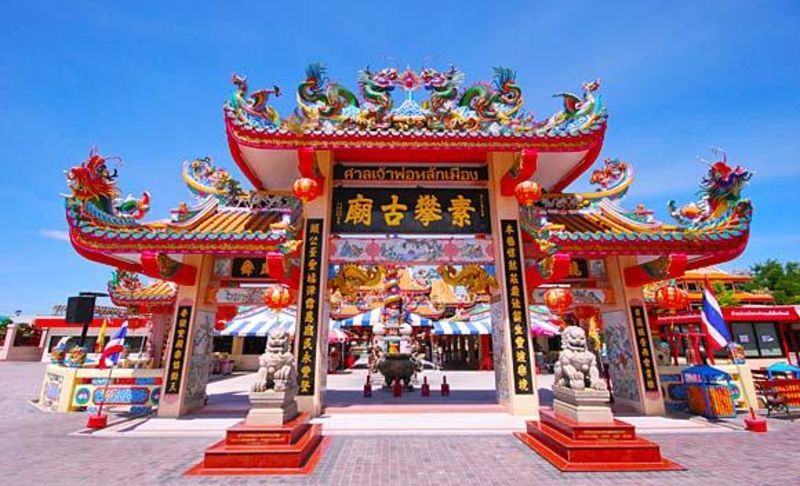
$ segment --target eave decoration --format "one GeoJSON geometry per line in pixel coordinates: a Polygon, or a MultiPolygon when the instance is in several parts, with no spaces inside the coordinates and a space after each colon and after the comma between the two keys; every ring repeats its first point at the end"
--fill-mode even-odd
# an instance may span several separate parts
{"type": "Polygon", "coordinates": [[[603,129],[607,114],[598,94],[599,81],[583,83],[583,96],[566,93],[555,94],[564,100],[563,109],[546,120],[536,122],[524,109],[524,98],[514,70],[506,67],[495,67],[491,81],[479,81],[464,87],[464,74],[453,65],[443,70],[425,67],[418,71],[408,68],[387,67],[379,69],[363,68],[357,75],[357,90],[352,90],[330,79],[325,64],[313,63],[306,68],[305,77],[296,90],[297,109],[290,117],[282,119],[267,103],[269,96],[281,94],[278,87],[248,95],[246,78],[235,75],[233,79],[235,90],[225,107],[227,118],[237,126],[247,130],[303,134],[317,131],[326,132],[338,130],[443,133],[479,133],[492,136],[517,135],[532,137],[558,137],[584,135],[603,129]],[[427,98],[421,101],[415,99],[419,92],[427,92],[427,98]],[[397,92],[404,93],[400,100],[394,99],[397,92]]]}
{"type": "MultiPolygon", "coordinates": [[[[72,244],[81,255],[91,260],[155,278],[185,284],[193,282],[196,270],[168,256],[174,254],[255,254],[294,259],[302,242],[298,237],[297,223],[303,215],[301,201],[285,194],[245,190],[226,170],[215,167],[208,157],[183,163],[183,179],[197,199],[192,203],[182,203],[172,211],[172,219],[147,222],[140,221],[149,208],[150,196],[145,192],[141,198],[120,198],[117,183],[117,170],[109,170],[106,159],[93,149],[85,161],[67,172],[67,181],[72,193],[66,195],[66,213],[72,244]],[[129,254],[139,254],[139,261],[129,258],[129,254]]],[[[280,270],[281,278],[291,279],[291,262],[281,262],[280,266],[272,262],[271,267],[280,270]]]]}
{"type": "Polygon", "coordinates": [[[110,298],[114,305],[121,306],[141,312],[166,312],[172,309],[176,298],[177,292],[175,284],[166,281],[156,280],[147,285],[143,284],[137,274],[120,269],[113,271],[112,277],[107,286],[110,298]]]}
{"type": "Polygon", "coordinates": [[[751,176],[750,172],[740,167],[732,169],[724,159],[709,165],[709,171],[700,184],[700,201],[678,208],[672,200],[668,206],[678,224],[668,224],[657,220],[651,211],[640,204],[632,210],[623,207],[620,203],[634,180],[631,164],[618,159],[606,159],[602,167],[592,172],[590,182],[598,188],[593,192],[553,194],[546,193],[532,208],[520,208],[521,226],[534,242],[546,241],[546,245],[557,251],[582,256],[667,254],[662,258],[629,268],[625,273],[629,284],[677,277],[685,271],[732,259],[743,251],[747,242],[752,214],[752,206],[749,200],[741,198],[741,191],[751,176]]]}

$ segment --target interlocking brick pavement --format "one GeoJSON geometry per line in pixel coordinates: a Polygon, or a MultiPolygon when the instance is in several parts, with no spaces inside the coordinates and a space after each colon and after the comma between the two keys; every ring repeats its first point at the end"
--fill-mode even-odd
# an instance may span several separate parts
{"type": "Polygon", "coordinates": [[[755,434],[744,432],[717,434],[660,434],[648,437],[660,443],[665,456],[688,467],[687,471],[656,473],[582,473],[562,474],[510,435],[450,436],[335,436],[314,474],[307,477],[183,478],[182,472],[201,459],[203,450],[214,441],[205,438],[104,438],[69,435],[83,427],[86,417],[81,414],[53,414],[40,412],[25,402],[37,394],[43,371],[43,365],[27,363],[0,363],[0,382],[3,386],[0,402],[4,415],[0,425],[3,448],[0,457],[0,484],[16,485],[41,483],[75,485],[121,481],[125,484],[178,484],[371,485],[465,486],[570,484],[599,486],[606,485],[699,485],[732,484],[787,485],[800,483],[800,422],[769,419],[770,434],[755,434]]]}

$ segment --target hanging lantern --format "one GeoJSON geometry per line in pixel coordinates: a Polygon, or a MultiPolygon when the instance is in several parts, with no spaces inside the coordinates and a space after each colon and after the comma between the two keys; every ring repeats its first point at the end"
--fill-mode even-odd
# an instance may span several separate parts
{"type": "Polygon", "coordinates": [[[320,187],[318,182],[311,178],[303,177],[294,181],[292,189],[295,196],[305,202],[310,202],[320,195],[320,187]]]}
{"type": "Polygon", "coordinates": [[[685,308],[688,304],[688,293],[674,285],[667,285],[657,289],[654,296],[656,304],[659,308],[664,309],[673,314],[677,311],[685,308]]]}
{"type": "Polygon", "coordinates": [[[549,310],[557,314],[562,314],[566,312],[573,303],[573,297],[571,291],[567,288],[551,288],[545,292],[544,297],[545,303],[549,310]]]}
{"type": "Polygon", "coordinates": [[[264,290],[263,297],[264,304],[272,310],[279,310],[285,308],[290,304],[291,298],[291,291],[285,286],[279,285],[270,287],[264,290]]]}
{"type": "Polygon", "coordinates": [[[524,181],[516,185],[514,192],[516,198],[519,204],[528,207],[530,207],[541,199],[542,191],[540,185],[533,181],[524,181]]]}
{"type": "Polygon", "coordinates": [[[584,320],[589,319],[597,315],[598,311],[596,307],[588,305],[578,305],[573,310],[575,317],[580,320],[584,320]]]}

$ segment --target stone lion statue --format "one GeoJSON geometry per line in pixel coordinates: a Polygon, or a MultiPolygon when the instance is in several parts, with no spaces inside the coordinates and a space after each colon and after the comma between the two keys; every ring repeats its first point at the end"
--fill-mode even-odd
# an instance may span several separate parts
{"type": "Polygon", "coordinates": [[[295,364],[293,354],[289,351],[290,341],[290,335],[284,330],[274,330],[269,335],[265,351],[259,358],[259,367],[256,380],[251,387],[252,392],[264,392],[270,390],[281,392],[294,387],[296,380],[295,364]]]}
{"type": "Polygon", "coordinates": [[[588,350],[586,334],[580,326],[568,326],[561,333],[562,347],[554,367],[554,375],[555,385],[570,388],[577,391],[590,387],[591,389],[603,391],[608,390],[605,381],[600,378],[595,354],[588,350]]]}

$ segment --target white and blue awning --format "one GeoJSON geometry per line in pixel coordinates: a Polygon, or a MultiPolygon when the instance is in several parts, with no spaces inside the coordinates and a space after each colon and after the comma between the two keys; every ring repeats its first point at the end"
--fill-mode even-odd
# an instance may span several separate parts
{"type": "Polygon", "coordinates": [[[266,307],[258,307],[244,313],[240,314],[233,318],[218,335],[225,336],[252,337],[266,336],[274,330],[281,329],[293,335],[295,326],[296,314],[295,308],[287,308],[280,311],[274,311],[266,307]]]}
{"type": "Polygon", "coordinates": [[[449,320],[442,320],[434,322],[432,334],[437,335],[486,335],[491,334],[491,319],[488,313],[482,316],[475,316],[467,321],[449,320]]]}
{"type": "MultiPolygon", "coordinates": [[[[371,327],[376,324],[382,322],[382,308],[379,307],[344,320],[336,321],[340,327],[351,327],[356,326],[367,327],[371,327]]],[[[408,313],[407,315],[406,322],[415,327],[430,327],[433,325],[433,321],[414,313],[408,313]]]]}

